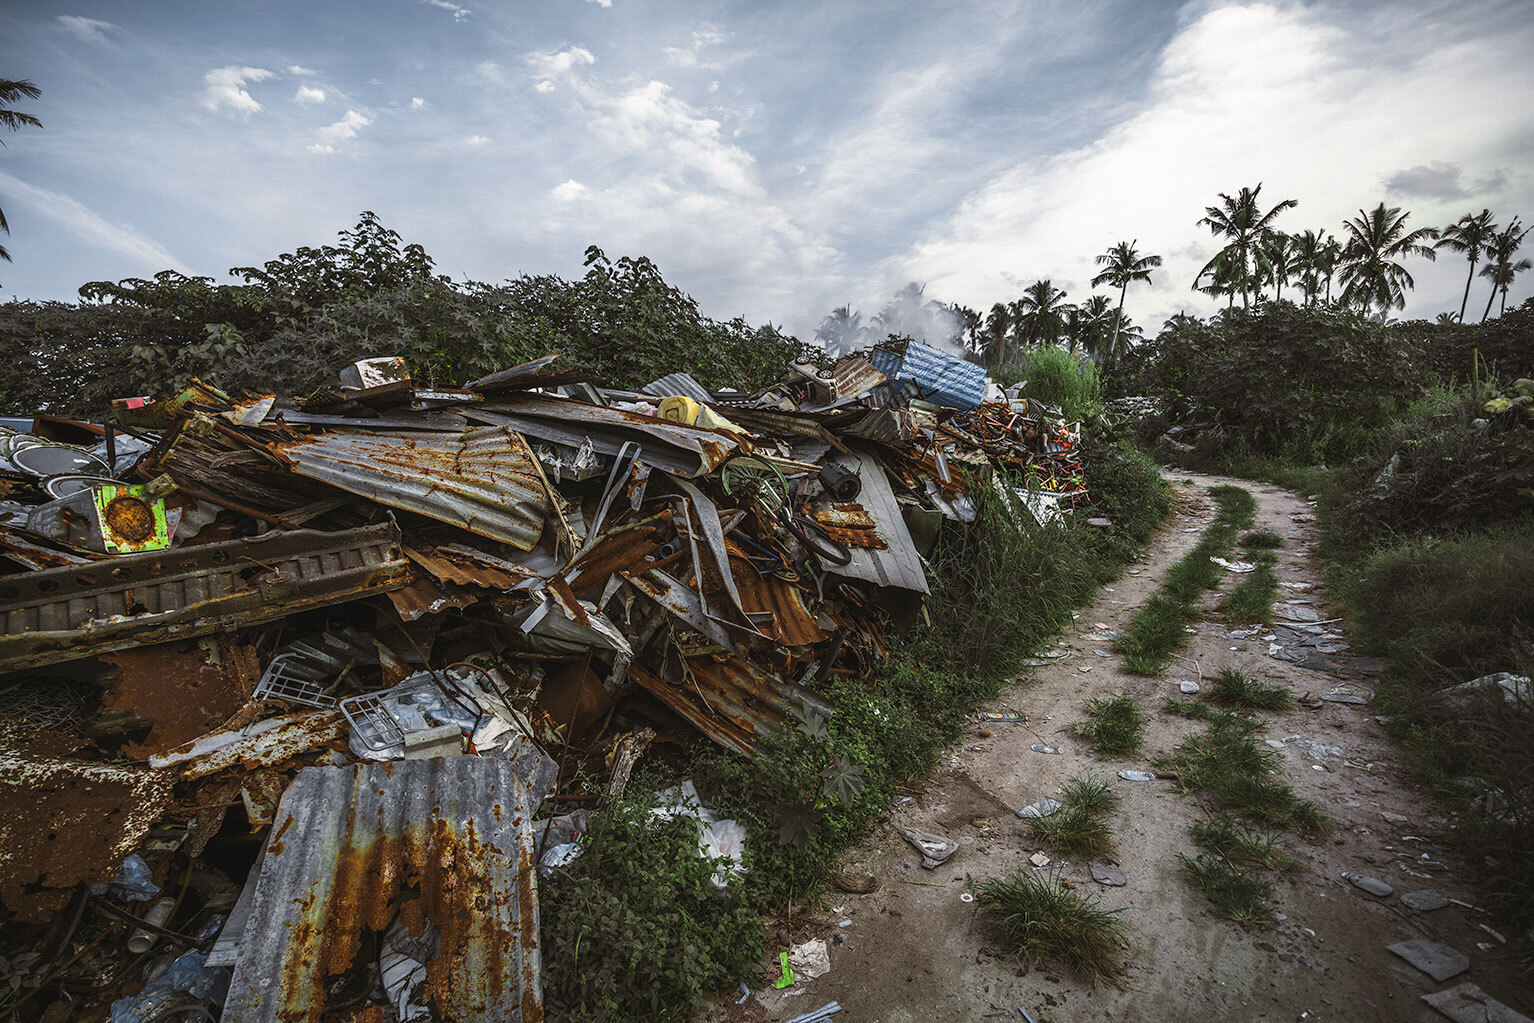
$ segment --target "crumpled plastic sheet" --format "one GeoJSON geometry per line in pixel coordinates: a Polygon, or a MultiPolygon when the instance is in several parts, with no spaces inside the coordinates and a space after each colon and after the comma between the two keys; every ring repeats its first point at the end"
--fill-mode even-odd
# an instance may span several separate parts
{"type": "Polygon", "coordinates": [[[726,891],[731,878],[746,874],[743,858],[746,836],[745,828],[733,819],[721,820],[711,811],[702,805],[693,782],[689,780],[658,794],[659,805],[651,810],[651,815],[657,819],[668,820],[680,816],[692,817],[697,821],[699,832],[699,856],[717,860],[727,860],[717,867],[711,879],[712,885],[721,892],[726,891]]]}
{"type": "MultiPolygon", "coordinates": [[[[165,1015],[167,1009],[192,1002],[206,1002],[220,1007],[227,996],[230,976],[228,969],[206,967],[206,952],[194,951],[181,955],[158,977],[150,981],[138,994],[115,1001],[110,1008],[110,1023],[147,1023],[169,1017],[165,1015]]],[[[206,1018],[212,1019],[212,1014],[205,1011],[206,1018]]]]}

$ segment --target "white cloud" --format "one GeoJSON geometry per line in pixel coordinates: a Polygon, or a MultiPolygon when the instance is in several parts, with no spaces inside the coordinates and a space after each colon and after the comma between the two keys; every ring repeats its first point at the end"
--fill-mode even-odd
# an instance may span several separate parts
{"type": "Polygon", "coordinates": [[[419,97],[412,97],[409,105],[409,109],[414,110],[420,110],[425,109],[428,105],[427,101],[423,98],[419,97]]]}
{"type": "Polygon", "coordinates": [[[491,139],[482,135],[475,134],[465,139],[465,144],[471,147],[481,147],[490,143],[491,139]]]}
{"type": "Polygon", "coordinates": [[[110,22],[76,15],[59,15],[56,19],[60,26],[83,41],[91,43],[103,43],[108,42],[107,32],[118,27],[110,22]]]}
{"type": "Polygon", "coordinates": [[[340,120],[321,128],[316,133],[319,141],[306,147],[309,151],[322,154],[333,154],[338,144],[355,138],[361,129],[372,123],[372,118],[349,108],[340,120]]]}
{"type": "Polygon", "coordinates": [[[273,77],[272,72],[259,68],[236,66],[229,66],[208,71],[204,77],[200,103],[205,109],[215,112],[226,107],[245,116],[262,109],[261,104],[254,99],[244,87],[248,83],[260,82],[273,77]]]}
{"type": "MultiPolygon", "coordinates": [[[[566,78],[577,69],[595,64],[597,59],[589,50],[578,46],[571,46],[559,51],[529,53],[525,59],[533,69],[533,76],[537,81],[536,89],[543,92],[552,91],[555,79],[566,78]]],[[[485,65],[480,65],[480,71],[486,74],[485,65]]]]}
{"type": "Polygon", "coordinates": [[[663,51],[671,63],[677,66],[687,68],[702,68],[716,70],[722,67],[721,63],[702,60],[702,52],[725,41],[726,35],[719,27],[710,23],[705,23],[702,27],[692,32],[689,45],[684,47],[664,47],[663,51]]]}
{"type": "Polygon", "coordinates": [[[590,190],[587,186],[573,179],[569,179],[549,191],[550,196],[559,202],[570,202],[581,198],[589,194],[590,190]]]}
{"type": "Polygon", "coordinates": [[[452,13],[455,21],[463,21],[474,12],[468,9],[444,0],[420,0],[421,3],[448,11],[452,13]]]}
{"type": "Polygon", "coordinates": [[[300,85],[295,94],[294,100],[301,105],[307,105],[323,103],[326,99],[326,93],[322,88],[300,85]]]}
{"type": "Polygon", "coordinates": [[[552,81],[546,80],[540,80],[535,83],[534,88],[538,92],[543,93],[547,93],[555,91],[557,87],[552,81]]]}
{"type": "MultiPolygon", "coordinates": [[[[1150,288],[1131,289],[1128,312],[1150,329],[1176,311],[1212,312],[1216,303],[1189,290],[1195,274],[1218,246],[1195,221],[1218,194],[1263,182],[1262,202],[1299,198],[1300,207],[1282,215],[1277,226],[1290,231],[1339,227],[1344,217],[1385,198],[1380,180],[1401,168],[1432,169],[1436,159],[1450,153],[1472,177],[1527,163],[1534,111],[1484,103],[1484,96],[1534,94],[1534,65],[1518,56],[1534,50],[1534,28],[1527,26],[1467,42],[1430,38],[1409,18],[1348,29],[1319,7],[1280,8],[1257,3],[1209,11],[1185,24],[1164,50],[1142,109],[1095,140],[1072,151],[1024,162],[968,194],[952,215],[933,225],[916,245],[885,264],[883,281],[929,280],[929,292],[976,307],[1011,298],[1028,280],[1049,275],[1077,301],[1088,294],[1094,255],[1121,239],[1138,238],[1142,250],[1162,254],[1166,263],[1150,288]]],[[[1446,306],[1464,273],[1415,259],[1409,267],[1419,282],[1406,314],[1427,317],[1446,306]]],[[[1411,227],[1448,222],[1484,196],[1460,195],[1437,179],[1441,199],[1412,202],[1411,227]]],[[[1522,175],[1523,199],[1534,198],[1534,181],[1522,175]]],[[[1423,176],[1414,172],[1406,183],[1422,186],[1423,176]]]]}
{"type": "Polygon", "coordinates": [[[84,205],[65,194],[34,186],[0,170],[0,192],[34,209],[58,223],[68,231],[89,244],[113,250],[134,259],[144,271],[170,269],[190,274],[189,268],[158,243],[127,226],[111,224],[84,205]]]}
{"type": "Polygon", "coordinates": [[[287,68],[288,74],[295,76],[313,76],[319,73],[315,70],[306,68],[299,65],[291,65],[287,68]]]}
{"type": "Polygon", "coordinates": [[[588,2],[594,3],[603,8],[611,8],[613,4],[613,0],[588,0],[588,2]]]}

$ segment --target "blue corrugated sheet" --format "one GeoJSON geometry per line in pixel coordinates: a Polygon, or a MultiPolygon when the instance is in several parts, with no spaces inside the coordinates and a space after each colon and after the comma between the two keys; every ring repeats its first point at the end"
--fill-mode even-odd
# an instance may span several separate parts
{"type": "Polygon", "coordinates": [[[948,407],[963,409],[977,407],[984,399],[986,384],[986,370],[979,365],[951,356],[918,342],[910,342],[903,353],[874,349],[870,356],[874,367],[891,380],[912,382],[921,388],[923,398],[948,407]]]}

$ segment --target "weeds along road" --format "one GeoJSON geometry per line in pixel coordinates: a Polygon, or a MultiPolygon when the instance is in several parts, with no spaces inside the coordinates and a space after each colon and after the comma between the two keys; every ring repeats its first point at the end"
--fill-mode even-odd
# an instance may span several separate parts
{"type": "Polygon", "coordinates": [[[778,933],[796,943],[823,937],[830,948],[830,972],[781,993],[772,988],[777,953],[754,980],[752,998],[703,1010],[708,1020],[782,1021],[838,1000],[849,1023],[905,1023],[1022,1018],[1020,1007],[1038,1021],[1440,1021],[1420,996],[1470,982],[1510,1006],[1528,1010],[1531,996],[1497,937],[1479,926],[1488,917],[1460,906],[1478,902],[1441,837],[1449,821],[1422,791],[1372,706],[1319,700],[1342,684],[1367,692],[1368,679],[1338,677],[1269,656],[1267,642],[1223,636],[1239,627],[1213,610],[1242,576],[1232,574],[1200,599],[1208,617],[1194,621],[1178,660],[1158,678],[1127,674],[1098,627],[1121,632],[1214,516],[1205,488],[1222,482],[1243,486],[1258,500],[1254,530],[1271,530],[1285,539],[1277,551],[1278,601],[1303,600],[1323,619],[1337,618],[1309,549],[1315,533],[1311,506],[1291,493],[1263,484],[1178,473],[1174,512],[1140,560],[1080,613],[1073,629],[1055,643],[1070,656],[1027,671],[985,709],[1024,712],[1027,723],[971,724],[941,770],[890,813],[843,864],[881,879],[878,891],[861,897],[830,890],[815,913],[778,933]],[[1214,676],[1228,667],[1309,697],[1283,712],[1256,711],[1263,741],[1295,737],[1339,750],[1340,756],[1292,740],[1275,751],[1284,781],[1330,816],[1336,826],[1322,839],[1282,835],[1282,846],[1300,862],[1293,872],[1272,871],[1274,918],[1246,928],[1215,916],[1208,899],[1178,872],[1178,855],[1198,853],[1187,829],[1206,812],[1169,780],[1134,782],[1118,778],[1119,769],[1145,770],[1204,724],[1163,711],[1164,697],[1200,701],[1214,676]],[[1033,870],[1028,857],[1041,850],[1078,893],[1099,896],[1104,908],[1122,907],[1132,936],[1119,986],[1089,983],[1047,960],[1026,971],[965,899],[977,879],[1033,870]],[[1085,775],[1109,779],[1119,798],[1112,855],[1128,882],[1119,888],[1096,884],[1083,857],[1059,855],[1034,839],[1014,811],[1056,793],[1068,778],[1085,775]],[[1142,749],[1126,759],[1099,759],[1070,726],[1085,719],[1083,698],[1131,696],[1146,717],[1142,749]],[[1386,949],[1412,939],[1439,940],[1469,957],[1470,970],[1439,984],[1386,949]],[[895,829],[903,825],[953,838],[960,850],[931,872],[895,829]],[[1412,911],[1399,897],[1428,888],[1459,901],[1430,912],[1412,911]],[[1395,890],[1383,899],[1356,888],[1343,874],[1379,878],[1395,890]],[[1178,680],[1202,676],[1203,695],[1183,696],[1178,680]],[[1034,744],[1059,748],[1058,756],[1031,750],[1034,744]]]}

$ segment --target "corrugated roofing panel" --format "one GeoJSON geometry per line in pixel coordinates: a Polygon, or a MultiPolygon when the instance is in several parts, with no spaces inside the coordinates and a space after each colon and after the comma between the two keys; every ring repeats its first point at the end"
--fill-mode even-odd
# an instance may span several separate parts
{"type": "Polygon", "coordinates": [[[298,473],[384,504],[413,511],[528,551],[536,544],[549,511],[547,496],[532,454],[520,434],[503,426],[486,426],[455,434],[429,433],[400,434],[359,431],[334,431],[280,445],[298,473]]]}
{"type": "Polygon", "coordinates": [[[713,400],[708,391],[692,376],[684,372],[677,372],[662,377],[643,386],[642,391],[646,394],[663,398],[671,396],[684,396],[700,403],[708,403],[713,400]]]}
{"type": "Polygon", "coordinates": [[[427,963],[424,1003],[434,1009],[436,1019],[493,1023],[539,1023],[542,1019],[536,877],[526,788],[506,761],[483,756],[305,768],[282,796],[260,872],[223,1015],[223,1023],[267,1023],[324,1018],[327,983],[356,967],[366,932],[383,932],[397,919],[419,939],[430,925],[440,929],[440,953],[427,963]]]}
{"type": "Polygon", "coordinates": [[[0,670],[55,663],[140,645],[194,637],[400,588],[408,582],[408,568],[396,526],[387,523],[334,533],[306,530],[276,531],[257,537],[112,558],[87,565],[74,565],[0,578],[0,670]]]}
{"type": "Polygon", "coordinates": [[[946,406],[963,409],[972,408],[980,404],[985,398],[986,372],[984,367],[942,352],[913,340],[907,345],[903,354],[876,348],[870,355],[873,366],[892,380],[915,382],[922,390],[924,397],[946,406]]]}
{"type": "Polygon", "coordinates": [[[718,657],[707,655],[687,659],[687,680],[674,683],[654,675],[637,660],[628,667],[630,677],[686,719],[716,743],[749,756],[757,738],[781,726],[793,707],[805,701],[828,717],[834,709],[812,691],[777,678],[746,659],[732,655],[718,657]]]}
{"type": "Polygon", "coordinates": [[[828,572],[885,586],[893,586],[926,594],[929,590],[923,566],[889,482],[878,459],[868,453],[855,452],[851,455],[833,455],[829,458],[858,473],[863,484],[857,501],[875,522],[877,535],[886,545],[884,549],[852,548],[850,562],[842,567],[822,561],[823,568],[828,572]]]}

